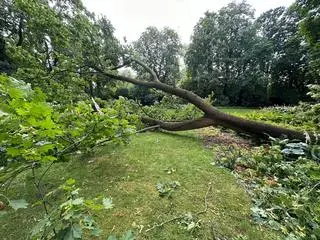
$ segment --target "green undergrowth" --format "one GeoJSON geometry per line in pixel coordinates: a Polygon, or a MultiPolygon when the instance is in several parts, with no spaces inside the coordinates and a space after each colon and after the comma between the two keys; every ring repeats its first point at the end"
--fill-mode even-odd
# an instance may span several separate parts
{"type": "Polygon", "coordinates": [[[259,109],[250,108],[234,107],[219,107],[219,109],[226,113],[245,118],[251,120],[260,121],[268,123],[275,125],[298,130],[303,131],[316,132],[320,132],[320,104],[315,104],[313,105],[302,103],[296,106],[290,107],[281,106],[283,107],[277,106],[259,109]]]}
{"type": "Polygon", "coordinates": [[[289,142],[289,139],[279,140],[274,139],[272,144],[248,149],[240,148],[236,145],[232,145],[221,147],[213,147],[216,156],[214,161],[217,165],[231,170],[232,172],[246,188],[252,199],[254,205],[251,209],[253,218],[256,223],[281,231],[286,235],[286,240],[313,240],[320,239],[320,205],[319,201],[320,193],[319,183],[320,177],[320,146],[315,143],[308,144],[301,142],[289,142]]]}
{"type": "MultiPolygon", "coordinates": [[[[103,231],[102,235],[106,236],[111,233],[119,235],[130,229],[134,231],[137,239],[262,239],[281,239],[278,234],[252,223],[250,208],[252,207],[250,198],[231,173],[224,169],[212,165],[213,155],[211,151],[204,148],[199,138],[192,131],[180,134],[160,133],[146,133],[135,136],[130,144],[126,146],[109,145],[102,149],[92,157],[75,157],[69,162],[56,164],[44,178],[44,190],[49,191],[70,177],[75,179],[80,190],[80,194],[85,197],[92,198],[100,195],[113,198],[114,207],[110,210],[97,212],[96,220],[103,231]],[[163,226],[153,227],[161,222],[163,226]],[[163,224],[173,218],[177,219],[163,224]]],[[[7,240],[13,240],[26,239],[31,229],[43,215],[42,207],[37,205],[15,211],[10,211],[7,215],[0,217],[0,239],[7,240]]],[[[25,198],[30,204],[36,202],[39,198],[31,183],[30,175],[26,173],[22,180],[13,182],[12,187],[7,195],[13,199],[25,198]]],[[[60,194],[51,196],[57,203],[60,199],[60,194]]]]}

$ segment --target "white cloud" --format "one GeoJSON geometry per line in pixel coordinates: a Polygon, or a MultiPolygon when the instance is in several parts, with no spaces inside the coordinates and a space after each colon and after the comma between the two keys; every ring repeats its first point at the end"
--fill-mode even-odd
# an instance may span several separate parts
{"type": "MultiPolygon", "coordinates": [[[[205,11],[215,11],[228,4],[232,0],[221,0],[217,1],[211,0],[83,0],[84,4],[89,10],[99,14],[105,15],[112,23],[116,30],[115,34],[121,41],[125,35],[128,41],[135,41],[147,26],[155,26],[161,28],[167,26],[176,30],[184,43],[188,43],[193,30],[193,28],[205,11]]],[[[295,0],[248,0],[247,2],[253,6],[256,10],[256,15],[275,7],[284,6],[290,6],[295,0]]]]}

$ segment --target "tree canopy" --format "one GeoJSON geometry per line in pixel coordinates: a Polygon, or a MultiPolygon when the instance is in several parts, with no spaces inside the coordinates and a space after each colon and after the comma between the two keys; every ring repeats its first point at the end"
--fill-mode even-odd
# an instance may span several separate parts
{"type": "MultiPolygon", "coordinates": [[[[155,73],[160,81],[167,84],[172,85],[176,84],[180,77],[179,58],[181,55],[182,50],[182,46],[178,35],[175,31],[169,28],[165,28],[160,30],[154,27],[148,27],[141,35],[138,40],[133,43],[134,50],[135,50],[139,58],[149,66],[155,73]]],[[[137,67],[137,72],[140,77],[145,77],[145,69],[137,67]]]]}
{"type": "Polygon", "coordinates": [[[300,34],[298,24],[302,18],[294,7],[287,9],[283,7],[272,9],[264,13],[255,20],[253,18],[253,9],[245,2],[238,3],[234,2],[216,12],[207,12],[196,25],[190,46],[187,52],[186,61],[188,68],[189,79],[184,85],[202,96],[206,96],[214,91],[217,104],[228,105],[246,105],[250,106],[272,104],[294,104],[302,100],[308,100],[307,93],[307,85],[317,80],[308,73],[312,66],[304,40],[300,34]]]}
{"type": "Polygon", "coordinates": [[[45,89],[49,98],[61,101],[72,101],[83,98],[85,93],[93,96],[97,94],[93,89],[92,80],[102,89],[106,82],[85,74],[86,70],[91,65],[107,67],[116,65],[119,61],[120,47],[118,40],[113,35],[113,26],[105,17],[97,18],[86,10],[80,1],[42,1],[34,0],[30,1],[20,0],[16,1],[6,0],[2,0],[3,12],[0,18],[2,39],[4,37],[6,44],[6,51],[13,65],[18,70],[12,75],[18,78],[22,78],[33,86],[45,89]]]}

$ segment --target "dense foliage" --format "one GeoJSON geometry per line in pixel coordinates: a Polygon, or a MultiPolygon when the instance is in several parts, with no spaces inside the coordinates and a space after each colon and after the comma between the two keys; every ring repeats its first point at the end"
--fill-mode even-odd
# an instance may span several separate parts
{"type": "Polygon", "coordinates": [[[319,203],[320,189],[319,187],[320,171],[319,163],[320,159],[320,146],[315,143],[290,142],[287,139],[283,140],[274,140],[274,144],[270,147],[269,145],[262,146],[250,152],[242,152],[232,148],[218,155],[216,159],[216,164],[226,167],[232,170],[248,190],[253,200],[254,205],[251,210],[255,221],[260,224],[265,224],[276,230],[280,230],[286,235],[286,239],[319,239],[320,235],[319,203]]]}
{"type": "MultiPolygon", "coordinates": [[[[93,235],[98,235],[96,224],[86,209],[97,210],[101,209],[98,204],[77,197],[78,193],[73,181],[59,188],[68,191],[67,201],[59,206],[57,210],[48,210],[47,199],[52,193],[43,193],[41,183],[42,177],[55,162],[68,160],[68,155],[76,153],[84,153],[92,151],[96,147],[111,142],[120,143],[127,142],[130,135],[135,132],[135,126],[138,120],[136,116],[128,113],[121,99],[113,103],[113,108],[103,108],[98,112],[93,110],[90,102],[81,101],[74,105],[54,105],[46,102],[46,95],[39,89],[33,90],[29,85],[10,77],[0,75],[0,98],[1,102],[0,121],[1,156],[0,169],[0,183],[3,188],[8,188],[13,180],[26,171],[31,170],[35,185],[41,197],[46,215],[31,234],[34,239],[67,239],[82,239],[82,229],[91,231],[93,235]],[[36,172],[42,166],[48,166],[47,170],[41,173],[36,172]]],[[[14,209],[26,208],[27,204],[24,199],[16,200],[9,199],[1,193],[0,198],[14,209]]]]}
{"type": "MultiPolygon", "coordinates": [[[[139,58],[145,62],[156,74],[158,78],[161,82],[166,83],[170,85],[175,85],[180,78],[179,57],[182,51],[182,46],[178,34],[173,30],[169,28],[165,28],[160,30],[154,27],[148,27],[141,35],[137,41],[133,43],[133,47],[135,51],[139,58]]],[[[139,77],[148,79],[148,76],[146,76],[145,70],[138,67],[136,69],[139,77]]]]}
{"type": "MultiPolygon", "coordinates": [[[[309,73],[316,78],[320,79],[319,78],[320,74],[320,44],[319,42],[320,38],[320,34],[319,2],[316,0],[297,0],[293,6],[298,12],[301,18],[300,25],[300,29],[302,34],[307,42],[309,47],[310,67],[309,73]]],[[[319,84],[319,79],[317,83],[319,84]]]]}
{"type": "Polygon", "coordinates": [[[312,35],[305,29],[305,25],[311,26],[306,17],[302,19],[301,11],[313,19],[311,23],[317,25],[316,15],[319,11],[318,7],[313,3],[306,5],[300,4],[304,10],[298,7],[292,7],[288,9],[281,7],[267,11],[255,20],[253,18],[253,10],[245,1],[238,4],[234,2],[216,12],[208,12],[200,20],[196,26],[192,37],[192,41],[186,55],[186,61],[188,68],[188,76],[184,81],[183,86],[194,91],[204,98],[213,91],[217,99],[216,103],[220,105],[231,105],[258,106],[270,104],[295,104],[302,100],[310,100],[306,94],[308,92],[307,85],[318,81],[319,75],[309,73],[317,71],[315,65],[319,57],[316,53],[318,48],[316,32],[316,26],[312,35]],[[313,40],[307,40],[314,44],[309,46],[305,44],[305,36],[309,38],[313,36],[313,40]],[[304,34],[300,35],[301,28],[304,34]],[[300,30],[299,24],[302,20],[300,30]]]}
{"type": "Polygon", "coordinates": [[[120,47],[118,41],[113,35],[114,30],[110,22],[105,17],[97,18],[86,10],[80,1],[50,1],[34,0],[30,1],[20,0],[16,1],[2,0],[0,21],[1,29],[0,34],[6,45],[6,58],[5,63],[10,63],[10,68],[15,70],[12,75],[29,83],[44,90],[48,96],[48,100],[67,103],[85,99],[86,95],[102,97],[107,94],[105,87],[109,82],[88,74],[89,68],[92,64],[102,67],[109,67],[118,63],[120,54],[120,47]]]}
{"type": "Polygon", "coordinates": [[[310,92],[307,93],[316,101],[312,104],[304,103],[300,103],[299,105],[291,107],[285,106],[280,107],[280,106],[264,108],[257,111],[253,111],[249,113],[244,115],[244,117],[254,120],[258,120],[280,125],[284,125],[302,130],[303,131],[308,131],[312,133],[318,133],[320,130],[320,109],[319,96],[320,90],[319,85],[309,85],[310,92]]]}
{"type": "Polygon", "coordinates": [[[2,160],[2,166],[7,167],[16,166],[21,164],[29,166],[33,166],[35,162],[57,161],[66,154],[79,150],[84,151],[89,151],[98,144],[109,141],[117,141],[121,142],[126,141],[130,133],[134,132],[134,125],[129,125],[135,123],[136,117],[121,110],[121,104],[113,108],[104,108],[99,112],[93,111],[91,104],[87,102],[79,102],[74,105],[69,105],[62,109],[60,105],[54,106],[45,101],[45,94],[38,89],[34,91],[29,86],[20,81],[5,76],[1,76],[0,88],[1,92],[1,143],[2,151],[5,156],[2,160]]]}
{"type": "Polygon", "coordinates": [[[227,105],[260,105],[266,103],[266,97],[267,75],[264,71],[266,64],[264,60],[268,55],[270,47],[264,39],[258,36],[256,27],[253,23],[253,11],[249,4],[243,2],[239,4],[231,3],[217,12],[207,12],[203,18],[197,24],[192,38],[192,42],[187,52],[186,59],[190,76],[190,80],[184,83],[185,87],[194,91],[201,96],[205,97],[212,92],[214,92],[218,104],[227,105]]]}
{"type": "Polygon", "coordinates": [[[151,106],[145,106],[141,108],[142,113],[152,118],[163,120],[189,120],[194,119],[201,116],[202,115],[201,111],[191,104],[186,104],[182,101],[174,97],[170,96],[164,96],[162,100],[158,103],[151,106]]]}

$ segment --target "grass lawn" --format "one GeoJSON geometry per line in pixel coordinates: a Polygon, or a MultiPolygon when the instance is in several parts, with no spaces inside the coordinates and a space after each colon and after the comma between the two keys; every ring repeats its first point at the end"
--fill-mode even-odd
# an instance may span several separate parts
{"type": "Polygon", "coordinates": [[[218,107],[218,109],[226,113],[233,114],[233,115],[242,116],[246,114],[254,112],[260,109],[258,108],[254,108],[238,107],[218,107]]]}
{"type": "MultiPolygon", "coordinates": [[[[96,219],[106,236],[111,232],[120,234],[130,229],[136,232],[138,239],[188,240],[186,239],[238,239],[267,240],[281,239],[276,233],[259,227],[251,222],[250,212],[251,202],[245,191],[236,181],[235,177],[227,170],[215,167],[211,163],[214,153],[204,147],[200,139],[191,131],[177,134],[167,133],[145,133],[134,136],[130,145],[118,147],[111,145],[103,149],[92,158],[73,158],[70,162],[59,164],[49,172],[44,181],[48,187],[62,183],[69,177],[75,178],[78,185],[81,189],[80,194],[86,197],[94,197],[100,195],[111,197],[115,205],[113,209],[99,211],[96,219]],[[175,221],[147,232],[145,231],[153,225],[187,213],[193,213],[195,223],[199,221],[199,228],[195,228],[191,231],[187,231],[184,226],[175,221]],[[172,198],[160,197],[155,187],[156,183],[164,183],[177,180],[181,186],[173,192],[172,198]],[[194,213],[204,210],[204,198],[208,189],[207,199],[208,207],[206,212],[195,217],[194,213]],[[248,238],[240,238],[241,234],[248,238]],[[171,173],[166,169],[172,169],[171,173]]],[[[39,205],[16,211],[0,217],[0,239],[7,240],[26,240],[30,230],[42,214],[39,205]]],[[[25,198],[29,203],[37,201],[36,195],[29,174],[13,184],[13,189],[8,195],[14,199],[25,198]]]]}

